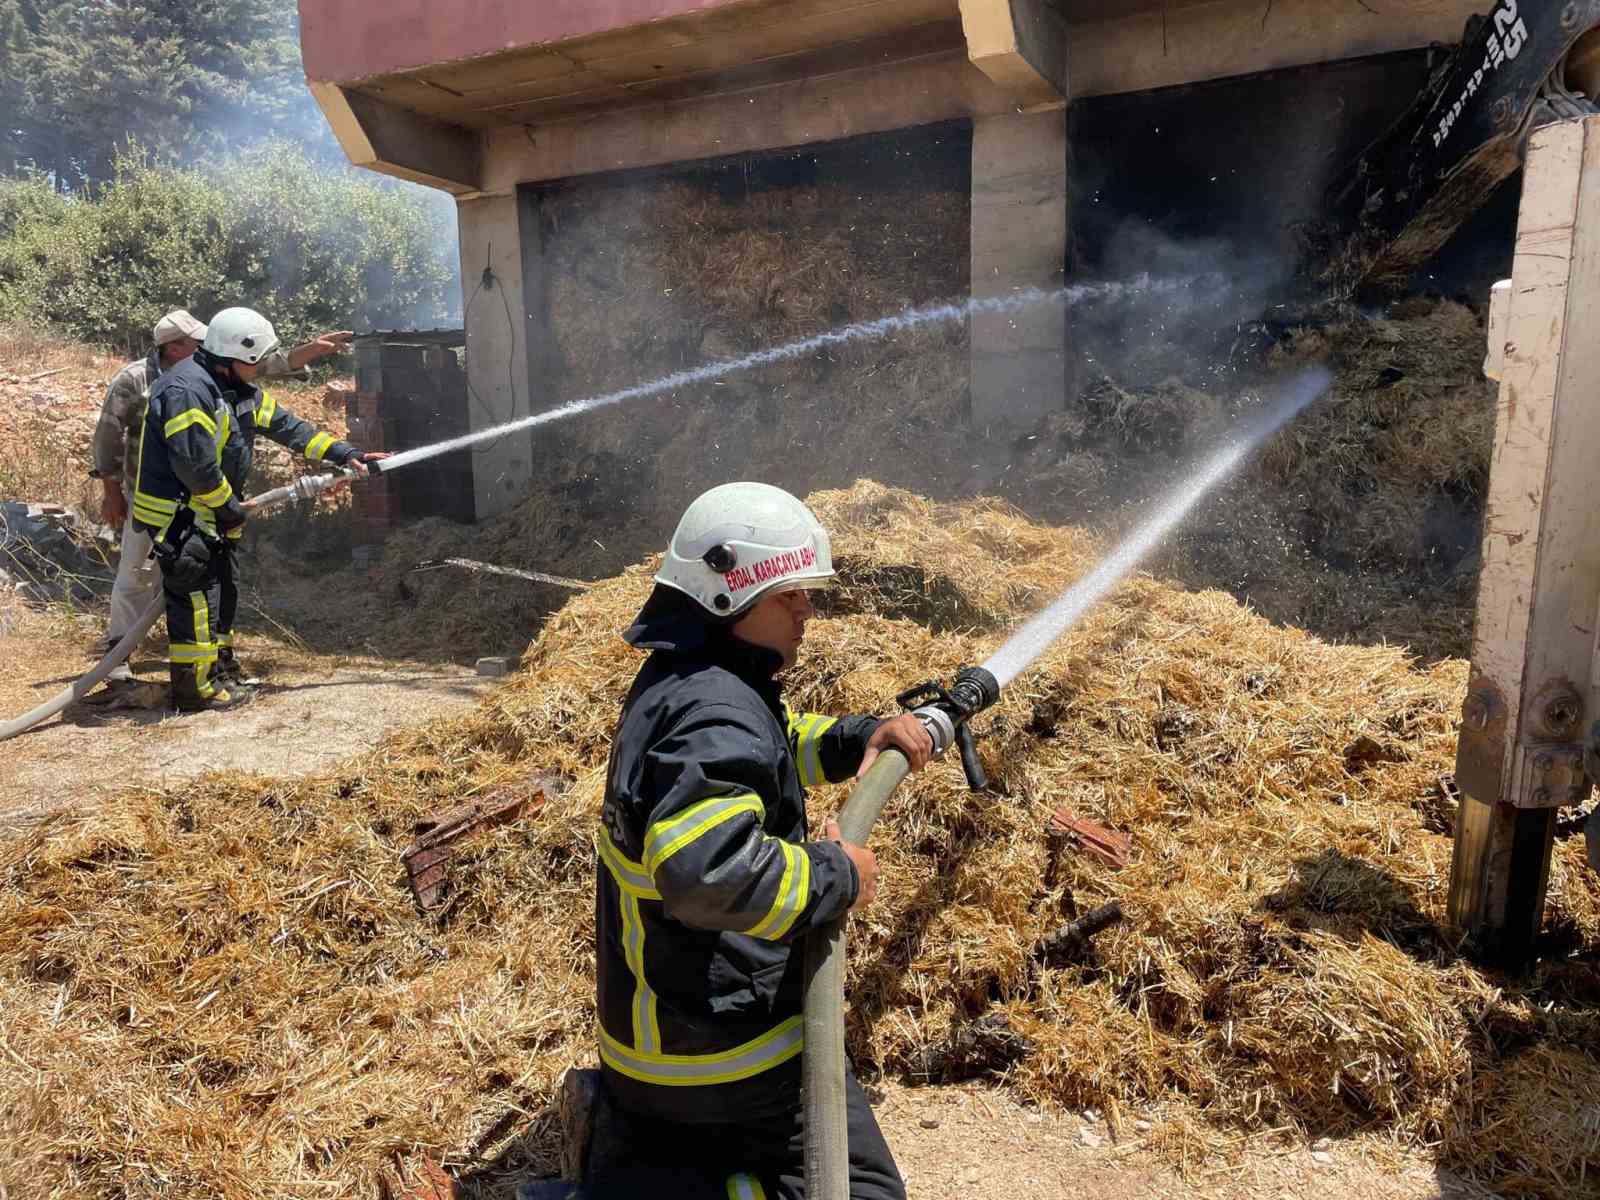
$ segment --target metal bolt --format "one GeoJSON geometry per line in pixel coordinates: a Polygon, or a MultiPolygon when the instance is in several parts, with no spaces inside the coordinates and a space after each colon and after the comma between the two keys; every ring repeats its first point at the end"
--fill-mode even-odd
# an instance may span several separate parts
{"type": "Polygon", "coordinates": [[[1550,772],[1554,765],[1554,761],[1548,753],[1541,753],[1536,756],[1535,763],[1536,769],[1542,774],[1550,772]]]}
{"type": "Polygon", "coordinates": [[[1543,715],[1544,721],[1551,733],[1557,736],[1563,736],[1571,731],[1580,719],[1582,708],[1582,701],[1575,695],[1569,692],[1554,697],[1546,704],[1543,715]]]}

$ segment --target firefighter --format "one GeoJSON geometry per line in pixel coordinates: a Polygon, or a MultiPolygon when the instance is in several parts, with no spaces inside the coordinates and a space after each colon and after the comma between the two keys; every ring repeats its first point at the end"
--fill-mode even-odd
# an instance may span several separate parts
{"type": "MultiPolygon", "coordinates": [[[[610,1112],[625,1130],[628,1178],[645,1169],[674,1194],[804,1196],[800,1081],[802,936],[872,902],[878,868],[871,850],[841,842],[831,821],[822,841],[808,841],[804,788],[862,773],[883,748],[895,747],[919,770],[932,757],[932,739],[916,718],[828,717],[788,709],[776,675],[793,664],[813,607],[808,593],[833,579],[829,536],[806,506],[784,491],[756,482],[715,487],[690,505],[675,533],[652,594],[623,639],[651,653],[631,687],[616,731],[597,842],[597,979],[601,1078],[610,1112]]],[[[854,1074],[848,1080],[851,1195],[866,1200],[900,1200],[905,1186],[854,1074]]],[[[597,1165],[590,1183],[604,1187],[607,1168],[597,1165]]]]}
{"type": "Polygon", "coordinates": [[[247,308],[229,308],[212,318],[200,349],[160,377],[151,390],[140,442],[132,509],[132,521],[154,541],[166,599],[173,706],[188,712],[229,707],[249,694],[232,650],[232,626],[238,603],[231,556],[247,517],[241,502],[253,459],[254,439],[260,433],[315,462],[327,462],[366,475],[365,463],[387,456],[365,454],[293,415],[253,382],[279,342],[271,324],[260,314],[247,308]]]}
{"type": "MultiPolygon", "coordinates": [[[[193,354],[203,342],[208,328],[185,310],[168,312],[154,327],[152,354],[123,367],[111,380],[93,436],[93,478],[100,480],[103,490],[101,513],[105,523],[122,529],[121,554],[110,603],[110,616],[106,637],[97,648],[97,655],[111,649],[138,620],[159,591],[159,576],[151,556],[152,544],[136,522],[128,522],[134,464],[128,461],[137,449],[150,391],[159,376],[193,354]]],[[[288,352],[276,351],[258,366],[261,376],[287,375],[305,365],[338,352],[354,335],[340,331],[327,333],[288,352]]],[[[132,678],[125,663],[112,674],[112,680],[132,678]]]]}

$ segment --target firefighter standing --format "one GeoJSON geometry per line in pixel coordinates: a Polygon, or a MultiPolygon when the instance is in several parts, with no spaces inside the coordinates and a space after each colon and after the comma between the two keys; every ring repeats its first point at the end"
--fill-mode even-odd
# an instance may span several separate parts
{"type": "MultiPolygon", "coordinates": [[[[833,578],[829,536],[800,500],[767,484],[737,483],[710,490],[687,509],[656,579],[657,587],[624,640],[652,653],[631,687],[615,737],[597,846],[598,1011],[602,1078],[612,1110],[627,1130],[627,1178],[639,1175],[674,1194],[798,1198],[804,1195],[800,1069],[803,954],[798,939],[872,901],[878,868],[870,850],[841,843],[831,822],[826,841],[807,841],[804,787],[849,779],[892,745],[919,770],[932,756],[932,740],[916,718],[828,717],[790,712],[775,675],[793,663],[812,610],[808,592],[833,578]]],[[[851,1195],[862,1200],[902,1200],[905,1187],[854,1074],[848,1078],[851,1195]]],[[[605,1166],[589,1182],[606,1184],[605,1166]]]]}
{"type": "MultiPolygon", "coordinates": [[[[122,528],[121,552],[110,604],[110,620],[99,653],[109,650],[132,628],[157,594],[160,584],[149,537],[136,522],[128,522],[137,452],[151,388],[162,374],[190,356],[203,344],[208,328],[185,310],[175,310],[162,317],[153,330],[154,348],[149,356],[126,365],[111,380],[93,436],[94,469],[89,474],[103,483],[102,518],[109,525],[122,528]]],[[[338,352],[352,339],[348,331],[328,332],[288,352],[276,351],[258,364],[259,376],[286,375],[307,364],[338,352]]],[[[112,679],[132,678],[126,663],[113,672],[112,679]]]]}
{"type": "Polygon", "coordinates": [[[253,459],[254,439],[260,433],[313,461],[326,461],[365,475],[365,462],[386,456],[368,455],[299,419],[254,384],[262,364],[279,344],[272,325],[251,309],[231,308],[217,314],[208,325],[202,347],[164,374],[152,387],[141,435],[132,511],[133,522],[155,542],[166,601],[173,705],[187,712],[226,707],[245,697],[242,675],[232,651],[232,628],[238,602],[231,555],[247,516],[241,502],[253,459]]]}

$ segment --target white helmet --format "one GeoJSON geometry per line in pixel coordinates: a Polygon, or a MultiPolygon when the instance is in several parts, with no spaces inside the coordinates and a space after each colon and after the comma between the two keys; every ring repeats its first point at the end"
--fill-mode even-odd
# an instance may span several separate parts
{"type": "Polygon", "coordinates": [[[203,346],[206,352],[218,358],[236,360],[254,365],[278,347],[279,340],[270,322],[255,310],[239,307],[224,309],[215,315],[208,324],[203,346]]]}
{"type": "Polygon", "coordinates": [[[715,487],[692,502],[680,521],[655,581],[686,594],[716,617],[739,615],[768,593],[822,587],[834,578],[829,535],[804,503],[782,489],[761,483],[739,482],[715,487]]]}

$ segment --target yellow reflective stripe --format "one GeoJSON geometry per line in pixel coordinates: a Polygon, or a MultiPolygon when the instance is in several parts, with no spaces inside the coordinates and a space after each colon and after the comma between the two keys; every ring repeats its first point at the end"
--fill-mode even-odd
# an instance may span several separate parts
{"type": "Polygon", "coordinates": [[[620,897],[623,922],[623,940],[626,962],[636,981],[632,1012],[633,1039],[639,1053],[660,1053],[661,1043],[655,994],[647,982],[644,963],[645,930],[638,897],[623,891],[620,897]]]}
{"type": "Polygon", "coordinates": [[[662,864],[676,852],[717,826],[743,812],[755,813],[758,825],[764,818],[764,805],[754,794],[745,794],[736,796],[722,796],[696,804],[669,820],[658,822],[647,830],[644,848],[644,867],[652,880],[662,864]]]}
{"type": "Polygon", "coordinates": [[[271,424],[276,410],[276,400],[269,391],[263,389],[261,402],[256,411],[254,421],[257,428],[266,428],[271,424]]]}
{"type": "Polygon", "coordinates": [[[193,497],[194,502],[209,508],[218,508],[225,504],[234,494],[230,484],[225,477],[218,487],[202,494],[198,494],[193,497]]]}
{"type": "Polygon", "coordinates": [[[820,759],[820,739],[837,723],[837,719],[814,714],[806,714],[797,721],[800,731],[796,739],[795,754],[802,785],[807,787],[818,786],[827,782],[820,759]]]}
{"type": "Polygon", "coordinates": [[[213,439],[217,439],[217,426],[210,416],[197,409],[190,409],[167,421],[164,427],[164,436],[170,439],[187,428],[197,425],[204,429],[213,439]]]}
{"type": "Polygon", "coordinates": [[[145,506],[157,511],[163,511],[175,514],[179,506],[177,501],[154,496],[136,490],[134,497],[135,504],[145,506]]]}
{"type": "Polygon", "coordinates": [[[336,439],[330,434],[322,432],[315,435],[308,444],[305,451],[305,457],[314,461],[322,459],[336,439]]]}
{"type": "Polygon", "coordinates": [[[221,420],[220,433],[215,439],[216,453],[216,461],[220,467],[231,431],[231,420],[229,411],[225,406],[220,413],[221,420]]]}
{"type": "Polygon", "coordinates": [[[742,1080],[778,1066],[800,1054],[803,1048],[802,1018],[797,1015],[758,1038],[729,1050],[707,1055],[671,1055],[638,1051],[623,1045],[602,1027],[599,1032],[601,1058],[612,1069],[638,1081],[664,1086],[701,1086],[742,1080]]]}
{"type": "Polygon", "coordinates": [[[231,648],[233,644],[233,635],[230,633],[219,633],[216,638],[216,643],[219,648],[231,648]]]}
{"type": "Polygon", "coordinates": [[[175,643],[169,646],[169,661],[178,664],[197,664],[215,662],[218,657],[216,644],[175,643]]]}
{"type": "Polygon", "coordinates": [[[596,839],[597,852],[615,882],[622,891],[636,896],[641,899],[662,900],[661,894],[655,887],[652,879],[642,865],[630,859],[602,832],[596,839]]]}
{"type": "Polygon", "coordinates": [[[772,908],[760,923],[746,931],[747,936],[775,940],[781,939],[793,926],[809,901],[810,861],[803,847],[784,841],[781,846],[785,859],[785,868],[772,908]]]}
{"type": "Polygon", "coordinates": [[[741,1173],[728,1177],[726,1184],[727,1200],[766,1200],[766,1194],[762,1185],[756,1177],[747,1173],[741,1173]]]}
{"type": "Polygon", "coordinates": [[[193,620],[193,627],[195,642],[204,646],[208,646],[214,651],[215,645],[210,636],[210,617],[209,608],[204,591],[190,592],[193,620]]]}

